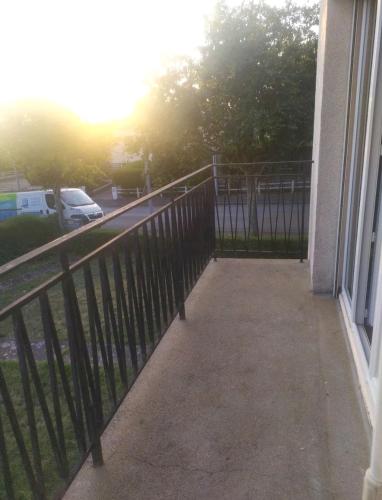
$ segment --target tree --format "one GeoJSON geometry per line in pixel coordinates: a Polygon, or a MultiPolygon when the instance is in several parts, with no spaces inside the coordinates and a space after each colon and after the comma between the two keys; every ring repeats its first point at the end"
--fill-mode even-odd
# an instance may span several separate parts
{"type": "Polygon", "coordinates": [[[154,83],[150,93],[137,109],[136,122],[142,140],[147,142],[154,157],[155,172],[158,178],[174,177],[209,161],[213,152],[220,152],[226,161],[290,160],[310,157],[313,126],[318,13],[318,7],[297,6],[289,1],[282,9],[251,1],[232,9],[223,2],[217,4],[215,15],[209,24],[199,61],[185,60],[178,62],[154,83]]]}
{"type": "Polygon", "coordinates": [[[193,73],[195,68],[191,60],[184,60],[174,67],[168,69],[167,73],[155,81],[148,96],[138,104],[133,122],[137,134],[135,139],[128,141],[127,146],[133,150],[153,154],[153,178],[156,185],[162,185],[192,170],[198,166],[210,156],[208,145],[204,143],[203,133],[200,127],[201,123],[201,103],[198,89],[194,85],[197,76],[193,73]]]}
{"type": "Polygon", "coordinates": [[[101,141],[101,129],[82,123],[76,115],[59,106],[45,102],[23,102],[9,108],[5,114],[1,124],[1,143],[6,145],[8,155],[31,183],[41,185],[45,188],[53,188],[60,227],[64,230],[64,224],[60,192],[63,186],[94,185],[105,176],[104,168],[109,150],[109,142],[106,134],[101,141]]]}

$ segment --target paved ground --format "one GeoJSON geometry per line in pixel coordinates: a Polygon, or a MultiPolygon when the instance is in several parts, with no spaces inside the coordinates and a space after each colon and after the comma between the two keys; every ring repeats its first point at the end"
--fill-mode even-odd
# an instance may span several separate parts
{"type": "MultiPolygon", "coordinates": [[[[301,206],[297,206],[297,201],[292,204],[290,198],[286,200],[284,207],[275,198],[271,204],[268,200],[264,202],[259,201],[257,207],[258,230],[267,233],[277,228],[280,235],[284,230],[288,233],[292,234],[298,234],[300,225],[301,210],[301,206]]],[[[229,202],[222,197],[218,206],[218,216],[216,219],[216,226],[223,232],[224,227],[225,234],[230,234],[236,231],[241,232],[248,229],[248,208],[245,201],[233,196],[229,202]]],[[[147,203],[131,210],[106,224],[105,227],[116,229],[127,229],[152,213],[147,203]]],[[[134,197],[120,197],[116,200],[111,199],[111,191],[109,188],[93,196],[94,201],[99,204],[106,215],[117,209],[137,199],[134,197]]],[[[155,210],[161,206],[169,202],[169,198],[158,198],[153,199],[152,209],[155,210]]],[[[305,206],[304,221],[305,232],[308,232],[309,218],[309,204],[305,206]]]]}
{"type": "Polygon", "coordinates": [[[180,499],[330,500],[360,500],[363,474],[368,462],[367,425],[363,417],[335,300],[309,293],[306,265],[294,261],[234,260],[225,259],[209,265],[187,302],[187,322],[176,320],[169,330],[103,436],[105,466],[95,469],[87,462],[66,494],[65,500],[180,499]]]}

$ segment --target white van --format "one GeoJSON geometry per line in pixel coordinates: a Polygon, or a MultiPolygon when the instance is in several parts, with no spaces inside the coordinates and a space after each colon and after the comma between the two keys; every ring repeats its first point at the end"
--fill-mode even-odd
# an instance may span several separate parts
{"type": "MultiPolygon", "coordinates": [[[[46,190],[44,191],[37,191],[10,193],[0,193],[0,220],[19,215],[31,215],[46,216],[56,213],[54,195],[52,190],[46,190]]],[[[61,198],[65,223],[70,227],[77,227],[102,217],[104,214],[102,210],[83,190],[76,188],[63,188],[61,191],[61,198]]]]}

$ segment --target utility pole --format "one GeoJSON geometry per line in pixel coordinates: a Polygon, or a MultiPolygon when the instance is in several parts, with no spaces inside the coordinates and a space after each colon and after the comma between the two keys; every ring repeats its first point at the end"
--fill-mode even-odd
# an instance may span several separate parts
{"type": "Polygon", "coordinates": [[[20,182],[19,173],[16,166],[15,167],[16,184],[17,186],[17,192],[20,192],[21,190],[20,186],[20,182]]]}

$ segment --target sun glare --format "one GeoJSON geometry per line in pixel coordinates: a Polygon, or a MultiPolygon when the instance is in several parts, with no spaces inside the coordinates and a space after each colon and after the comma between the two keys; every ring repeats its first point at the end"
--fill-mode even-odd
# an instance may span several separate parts
{"type": "MultiPolygon", "coordinates": [[[[206,16],[212,12],[215,0],[195,0],[191,2],[183,0],[74,0],[3,0],[0,4],[0,52],[2,71],[0,82],[0,104],[20,99],[40,98],[52,100],[71,109],[86,121],[99,122],[122,118],[131,113],[137,100],[144,95],[152,78],[161,71],[168,60],[179,54],[192,54],[202,42],[206,16]]],[[[240,0],[229,0],[229,4],[237,4],[240,0]]]]}

